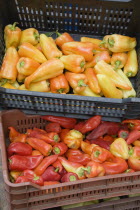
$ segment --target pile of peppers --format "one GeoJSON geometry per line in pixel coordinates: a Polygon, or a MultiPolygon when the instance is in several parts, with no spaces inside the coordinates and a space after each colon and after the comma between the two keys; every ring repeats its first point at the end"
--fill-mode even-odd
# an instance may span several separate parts
{"type": "Polygon", "coordinates": [[[61,34],[57,32],[53,32],[58,36],[54,39],[50,36],[54,33],[39,33],[37,29],[33,28],[29,28],[22,30],[14,24],[5,25],[4,32],[4,36],[6,51],[0,71],[0,86],[4,88],[52,93],[63,94],[70,94],[95,97],[122,98],[135,97],[136,93],[128,77],[133,77],[137,74],[138,68],[137,56],[135,48],[137,43],[135,38],[117,34],[108,35],[104,36],[102,40],[86,37],[81,37],[79,41],[75,41],[69,33],[65,32],[61,34]]]}
{"type": "Polygon", "coordinates": [[[27,129],[25,133],[20,133],[13,127],[9,127],[9,137],[10,143],[7,149],[9,172],[11,182],[15,183],[30,182],[41,186],[57,184],[67,182],[71,182],[88,178],[100,177],[101,176],[118,174],[123,173],[131,173],[136,171],[140,171],[140,120],[136,119],[127,119],[120,122],[111,122],[103,121],[100,115],[93,116],[86,120],[80,120],[73,118],[49,115],[40,116],[46,123],[45,128],[41,129],[36,127],[32,129],[27,129]]]}

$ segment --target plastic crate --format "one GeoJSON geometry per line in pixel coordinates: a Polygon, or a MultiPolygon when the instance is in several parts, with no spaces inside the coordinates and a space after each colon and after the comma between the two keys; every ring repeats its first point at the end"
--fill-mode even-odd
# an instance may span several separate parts
{"type": "Polygon", "coordinates": [[[9,181],[6,151],[6,145],[8,145],[8,139],[7,141],[8,133],[8,127],[12,125],[14,127],[20,132],[25,132],[27,128],[31,128],[36,127],[44,129],[46,122],[45,120],[41,119],[39,115],[26,115],[19,110],[10,110],[1,112],[0,117],[0,137],[1,141],[2,161],[2,165],[4,181],[7,200],[7,202],[12,210],[20,209],[21,210],[37,210],[44,209],[82,202],[120,196],[138,193],[140,193],[140,172],[131,173],[125,174],[112,175],[94,178],[90,178],[69,183],[62,183],[57,185],[40,187],[40,186],[30,183],[26,183],[14,184],[9,181]]]}
{"type": "MultiPolygon", "coordinates": [[[[39,0],[41,1],[36,0],[32,1],[28,0],[25,1],[21,0],[0,0],[0,5],[0,61],[2,62],[4,51],[3,30],[6,25],[15,21],[19,23],[19,27],[23,29],[30,27],[34,27],[41,31],[54,31],[57,29],[60,33],[66,31],[70,33],[75,40],[80,40],[81,35],[100,38],[107,34],[116,33],[126,35],[135,36],[138,42],[137,47],[138,59],[140,62],[140,47],[139,40],[140,42],[139,34],[140,30],[139,23],[140,15],[139,11],[140,7],[140,0],[91,0],[87,1],[83,0],[39,0]]],[[[106,120],[119,121],[123,118],[134,118],[140,116],[140,80],[138,79],[140,76],[140,71],[137,76],[133,80],[134,85],[137,92],[137,98],[122,99],[116,99],[78,96],[74,95],[69,95],[45,93],[41,93],[29,91],[22,91],[0,88],[0,109],[8,109],[15,108],[22,109],[27,113],[54,113],[68,116],[72,114],[76,117],[87,118],[91,115],[96,115],[94,114],[102,115],[106,120]]]]}

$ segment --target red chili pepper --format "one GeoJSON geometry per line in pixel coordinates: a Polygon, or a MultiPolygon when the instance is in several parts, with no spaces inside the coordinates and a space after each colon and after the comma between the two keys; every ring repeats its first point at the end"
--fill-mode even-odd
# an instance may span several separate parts
{"type": "MultiPolygon", "coordinates": [[[[34,127],[33,130],[37,131],[43,134],[43,133],[46,134],[48,133],[45,131],[45,130],[34,127]]],[[[29,130],[31,130],[30,128],[29,130]]]]}
{"type": "Polygon", "coordinates": [[[49,166],[55,162],[57,160],[58,156],[59,155],[50,155],[52,156],[45,157],[42,161],[34,170],[35,174],[39,175],[38,176],[42,175],[47,168],[49,166]]]}
{"type": "Polygon", "coordinates": [[[129,135],[129,131],[121,129],[118,133],[118,137],[122,138],[126,140],[127,139],[129,135]]]}
{"type": "Polygon", "coordinates": [[[127,144],[130,144],[139,139],[140,139],[140,131],[136,130],[132,130],[129,134],[127,139],[126,140],[127,144]]]}
{"type": "Polygon", "coordinates": [[[52,146],[49,144],[40,139],[36,138],[27,138],[26,142],[30,145],[35,149],[40,151],[44,156],[46,156],[50,155],[50,154],[52,150],[52,146]]]}
{"type": "Polygon", "coordinates": [[[53,146],[53,152],[54,154],[58,154],[60,156],[64,154],[65,154],[68,149],[67,145],[62,142],[58,143],[53,146]]]}
{"type": "Polygon", "coordinates": [[[119,124],[115,122],[102,122],[99,126],[90,133],[86,138],[89,140],[96,139],[104,135],[104,134],[113,135],[117,134],[120,128],[119,124]]]}
{"type": "Polygon", "coordinates": [[[100,138],[94,139],[90,141],[93,145],[94,144],[98,145],[103,148],[109,150],[110,148],[110,146],[112,142],[107,141],[103,141],[105,140],[101,137],[100,138]]]}
{"type": "Polygon", "coordinates": [[[85,121],[81,121],[77,123],[74,127],[74,129],[80,131],[85,124],[85,121]]]}
{"type": "Polygon", "coordinates": [[[42,155],[38,156],[40,155],[36,156],[26,156],[14,155],[10,157],[9,160],[9,169],[12,170],[22,171],[28,169],[33,169],[37,167],[40,163],[42,161],[43,157],[42,155]]]}
{"type": "Polygon", "coordinates": [[[51,122],[56,122],[60,124],[60,126],[64,127],[62,128],[73,129],[77,121],[76,119],[72,118],[63,117],[50,115],[45,115],[47,116],[43,116],[40,118],[47,120],[51,122]]]}
{"type": "Polygon", "coordinates": [[[70,172],[66,173],[61,179],[62,184],[64,182],[72,182],[78,180],[79,180],[79,179],[76,173],[75,173],[70,172]]]}
{"type": "Polygon", "coordinates": [[[90,118],[86,121],[85,121],[84,125],[80,128],[79,128],[81,133],[85,134],[86,133],[93,130],[98,127],[101,122],[101,116],[97,116],[99,115],[95,116],[94,116],[90,118]]]}
{"type": "Polygon", "coordinates": [[[88,163],[91,159],[89,154],[82,154],[78,155],[69,155],[68,160],[69,161],[77,163],[79,163],[84,166],[88,163]]]}
{"type": "Polygon", "coordinates": [[[27,177],[29,181],[38,185],[43,186],[44,184],[44,182],[41,176],[37,176],[34,172],[35,171],[29,170],[24,170],[22,174],[23,174],[23,176],[27,177]]]}
{"type": "Polygon", "coordinates": [[[81,150],[77,149],[68,149],[68,150],[65,155],[67,158],[68,158],[73,155],[74,155],[74,156],[83,154],[83,152],[81,150]]]}
{"type": "Polygon", "coordinates": [[[20,176],[16,179],[15,183],[20,183],[29,182],[29,179],[25,176],[20,176]]]}
{"type": "Polygon", "coordinates": [[[102,163],[113,158],[113,155],[107,150],[101,147],[97,146],[95,146],[92,151],[91,156],[91,160],[99,163],[102,163]]]}
{"type": "Polygon", "coordinates": [[[45,181],[59,181],[61,179],[61,175],[58,173],[59,169],[57,167],[56,170],[53,166],[49,166],[44,172],[41,176],[44,182],[45,181]]]}
{"type": "Polygon", "coordinates": [[[134,119],[125,119],[127,120],[123,120],[122,123],[124,124],[128,124],[129,129],[132,129],[133,130],[137,128],[140,129],[140,120],[134,119]]]}
{"type": "Polygon", "coordinates": [[[60,124],[56,122],[51,122],[53,123],[49,123],[45,126],[45,130],[48,132],[52,132],[59,133],[61,132],[61,128],[60,124]]]}
{"type": "Polygon", "coordinates": [[[31,155],[32,153],[32,147],[30,145],[20,142],[14,142],[10,144],[7,150],[8,154],[8,156],[11,156],[15,154],[25,156],[31,155]]]}
{"type": "Polygon", "coordinates": [[[114,139],[113,137],[109,135],[105,135],[103,138],[103,140],[111,143],[115,140],[114,139]]]}
{"type": "Polygon", "coordinates": [[[62,165],[59,160],[57,160],[51,165],[54,166],[56,168],[60,169],[58,171],[60,175],[62,171],[63,173],[63,169],[64,169],[62,165]]]}
{"type": "Polygon", "coordinates": [[[105,169],[105,171],[106,175],[110,175],[122,173],[128,169],[128,165],[126,161],[122,158],[118,157],[114,157],[111,161],[107,161],[103,163],[102,164],[105,169]]]}
{"type": "Polygon", "coordinates": [[[85,174],[87,178],[92,178],[98,176],[104,176],[105,172],[105,170],[103,166],[99,163],[92,161],[90,161],[87,165],[86,167],[85,174]]]}

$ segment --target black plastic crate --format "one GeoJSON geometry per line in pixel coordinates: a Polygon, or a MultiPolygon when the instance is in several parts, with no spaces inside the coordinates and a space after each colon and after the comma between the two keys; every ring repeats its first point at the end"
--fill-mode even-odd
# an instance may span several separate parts
{"type": "MultiPolygon", "coordinates": [[[[0,62],[2,62],[4,52],[3,29],[8,23],[18,22],[20,27],[23,29],[30,27],[34,27],[41,31],[55,31],[57,30],[61,33],[66,31],[70,33],[75,40],[80,40],[81,36],[97,37],[100,38],[107,34],[111,34],[116,33],[124,35],[135,36],[137,39],[137,50],[139,65],[140,63],[140,29],[139,25],[140,13],[140,0],[88,0],[90,1],[80,0],[36,0],[32,1],[28,0],[25,1],[21,0],[0,0],[0,62]]],[[[41,114],[45,113],[56,113],[56,115],[62,114],[66,116],[73,115],[76,117],[87,118],[91,115],[102,115],[104,120],[120,121],[124,118],[133,118],[140,117],[140,70],[136,77],[132,79],[132,81],[137,92],[137,98],[119,99],[89,97],[66,94],[67,95],[59,94],[43,93],[28,91],[22,91],[0,88],[0,109],[7,109],[16,108],[24,110],[27,113],[33,113],[40,112],[41,114]]]]}

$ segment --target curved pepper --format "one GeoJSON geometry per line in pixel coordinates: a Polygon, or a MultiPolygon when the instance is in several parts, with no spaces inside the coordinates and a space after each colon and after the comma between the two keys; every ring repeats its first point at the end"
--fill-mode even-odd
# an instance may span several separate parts
{"type": "Polygon", "coordinates": [[[129,134],[127,139],[126,140],[127,144],[130,144],[139,139],[140,139],[140,131],[138,130],[132,130],[129,134]]]}
{"type": "Polygon", "coordinates": [[[39,34],[38,30],[37,30],[34,28],[30,28],[23,30],[21,34],[20,43],[20,45],[23,43],[27,42],[33,45],[36,45],[39,41],[39,34]]]}
{"type": "Polygon", "coordinates": [[[91,155],[93,148],[97,146],[96,144],[91,144],[84,141],[81,141],[81,148],[84,153],[91,155]]]}
{"type": "Polygon", "coordinates": [[[58,154],[60,156],[64,154],[65,154],[68,149],[67,145],[62,142],[58,143],[57,143],[53,146],[53,150],[52,150],[54,154],[58,154]]]}
{"type": "Polygon", "coordinates": [[[29,179],[27,177],[23,176],[19,176],[16,180],[15,183],[20,183],[29,182],[29,179]]]}
{"type": "Polygon", "coordinates": [[[126,63],[124,67],[124,74],[128,77],[132,77],[136,76],[136,75],[138,71],[138,65],[137,54],[135,49],[134,49],[128,52],[128,58],[126,63]]]}
{"type": "Polygon", "coordinates": [[[57,45],[61,48],[64,43],[71,42],[75,40],[70,36],[71,35],[66,32],[62,34],[61,34],[57,32],[56,32],[58,36],[55,40],[56,45],[57,45]]]}
{"type": "Polygon", "coordinates": [[[9,169],[12,170],[22,171],[28,169],[33,169],[37,167],[40,163],[42,161],[43,157],[42,155],[34,156],[26,156],[14,155],[10,157],[9,160],[9,169]]]}
{"type": "Polygon", "coordinates": [[[87,178],[91,178],[99,176],[104,176],[105,172],[105,170],[103,166],[99,163],[92,161],[91,161],[86,165],[85,174],[87,178]]]}
{"type": "Polygon", "coordinates": [[[89,154],[84,154],[74,155],[72,154],[68,156],[68,161],[75,162],[75,163],[79,163],[84,166],[87,164],[88,164],[88,163],[91,159],[89,154]]]}
{"type": "Polygon", "coordinates": [[[52,93],[58,93],[62,94],[64,93],[68,93],[70,88],[69,87],[68,81],[67,80],[64,74],[62,74],[55,77],[50,79],[50,89],[52,93]]]}
{"type": "Polygon", "coordinates": [[[34,172],[35,171],[29,170],[25,170],[22,172],[23,176],[27,177],[29,181],[35,184],[42,186],[44,185],[44,182],[41,176],[37,176],[34,172]]]}
{"type": "Polygon", "coordinates": [[[127,163],[123,158],[119,157],[114,157],[111,161],[107,161],[103,163],[102,164],[105,169],[105,171],[106,175],[110,175],[122,173],[128,169],[128,165],[127,163]]]}
{"type": "Polygon", "coordinates": [[[33,150],[32,152],[32,156],[41,155],[42,155],[41,152],[40,152],[37,150],[33,150]]]}
{"type": "Polygon", "coordinates": [[[8,147],[7,152],[8,152],[8,156],[11,156],[15,154],[17,155],[21,155],[26,156],[27,154],[27,156],[32,154],[32,147],[30,145],[20,142],[15,142],[11,143],[8,147]]]}
{"type": "Polygon", "coordinates": [[[44,172],[41,176],[44,182],[45,181],[59,181],[61,179],[61,175],[58,173],[59,169],[57,167],[56,170],[53,166],[49,166],[44,172]]]}
{"type": "Polygon", "coordinates": [[[91,155],[91,160],[99,163],[102,163],[113,158],[113,155],[107,150],[101,147],[97,146],[93,148],[91,155]]]}
{"type": "Polygon", "coordinates": [[[57,160],[51,165],[58,169],[58,171],[60,175],[63,174],[64,170],[63,166],[62,165],[59,160],[57,160]]]}

